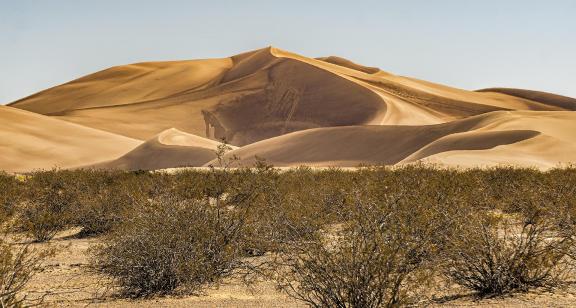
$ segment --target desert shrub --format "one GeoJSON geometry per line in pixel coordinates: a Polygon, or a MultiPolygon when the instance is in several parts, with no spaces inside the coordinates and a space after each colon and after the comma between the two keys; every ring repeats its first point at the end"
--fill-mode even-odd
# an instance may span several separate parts
{"type": "Polygon", "coordinates": [[[296,241],[303,241],[328,224],[336,223],[341,220],[340,212],[347,200],[340,189],[344,184],[338,181],[327,181],[328,177],[336,180],[341,171],[333,171],[331,175],[327,175],[322,172],[316,172],[309,168],[299,168],[282,172],[270,168],[255,172],[241,181],[246,182],[253,181],[258,190],[258,194],[250,199],[252,209],[247,219],[247,230],[244,242],[248,250],[254,253],[261,254],[271,251],[278,252],[286,248],[286,244],[296,241]]]}
{"type": "Polygon", "coordinates": [[[427,285],[434,272],[435,259],[444,246],[444,240],[452,229],[450,207],[431,204],[426,199],[414,200],[413,195],[393,194],[375,199],[365,192],[353,192],[356,203],[349,214],[350,219],[346,223],[328,226],[306,241],[294,242],[289,249],[278,255],[274,265],[274,275],[279,287],[290,295],[314,307],[393,307],[409,303],[415,299],[418,289],[427,285]]]}
{"type": "Polygon", "coordinates": [[[40,269],[41,264],[49,252],[40,253],[32,249],[27,245],[18,247],[8,244],[4,239],[0,241],[0,307],[28,307],[33,305],[37,305],[41,303],[42,298],[35,298],[31,299],[21,293],[30,280],[40,269]]]}
{"type": "Polygon", "coordinates": [[[4,173],[0,170],[0,224],[5,222],[9,220],[12,216],[14,214],[15,208],[21,200],[22,189],[22,185],[14,176],[4,173]]]}
{"type": "Polygon", "coordinates": [[[84,170],[82,178],[82,184],[81,199],[76,209],[70,209],[75,212],[74,225],[82,227],[82,235],[101,234],[109,231],[119,224],[136,209],[141,205],[146,203],[148,198],[160,195],[161,188],[157,187],[167,184],[159,176],[157,182],[147,173],[130,173],[110,171],[106,171],[84,170]]]}
{"type": "Polygon", "coordinates": [[[58,232],[71,225],[73,217],[74,209],[79,208],[79,192],[81,188],[78,184],[77,177],[78,173],[72,171],[58,170],[35,172],[25,180],[25,199],[19,211],[18,216],[17,227],[32,236],[36,241],[41,242],[49,240],[58,232]]]}
{"type": "Polygon", "coordinates": [[[569,270],[567,255],[574,244],[574,235],[559,231],[557,225],[547,210],[531,208],[515,214],[507,214],[500,211],[477,211],[467,215],[464,223],[459,225],[458,230],[451,239],[450,248],[446,250],[446,275],[456,283],[462,286],[475,291],[482,295],[495,295],[519,291],[524,291],[536,287],[551,287],[556,286],[564,281],[569,270]]]}
{"type": "Polygon", "coordinates": [[[204,284],[214,282],[231,273],[240,263],[237,258],[242,254],[240,240],[243,224],[242,211],[235,209],[218,209],[203,202],[174,200],[165,197],[154,201],[151,205],[141,208],[136,215],[123,223],[105,237],[102,244],[93,251],[92,265],[95,269],[110,276],[121,289],[124,295],[134,297],[164,294],[179,290],[193,292],[199,290],[204,284]]]}
{"type": "Polygon", "coordinates": [[[199,200],[205,198],[204,191],[204,187],[206,184],[204,180],[205,175],[201,172],[193,170],[179,170],[173,174],[173,179],[174,187],[173,192],[178,196],[183,199],[195,200],[199,200]]]}

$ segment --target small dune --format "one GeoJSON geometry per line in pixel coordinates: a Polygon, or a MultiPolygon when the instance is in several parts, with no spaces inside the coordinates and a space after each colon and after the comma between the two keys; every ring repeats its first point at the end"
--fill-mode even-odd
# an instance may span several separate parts
{"type": "Polygon", "coordinates": [[[175,129],[168,129],[155,137],[145,142],[121,157],[117,159],[93,165],[87,167],[102,169],[141,170],[150,170],[181,167],[198,167],[216,158],[216,149],[220,143],[216,141],[185,133],[175,129]]]}

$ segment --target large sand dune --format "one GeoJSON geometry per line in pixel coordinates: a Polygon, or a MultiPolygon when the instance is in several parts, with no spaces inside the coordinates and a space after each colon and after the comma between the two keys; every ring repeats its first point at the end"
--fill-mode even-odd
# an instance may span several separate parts
{"type": "Polygon", "coordinates": [[[140,63],[110,68],[13,102],[10,106],[41,114],[60,123],[75,123],[77,127],[109,132],[109,136],[123,136],[135,143],[136,139],[145,143],[137,147],[122,148],[122,158],[111,160],[110,156],[94,157],[94,161],[108,161],[97,166],[130,169],[152,169],[170,167],[202,165],[214,158],[213,146],[197,146],[211,140],[225,139],[239,148],[233,151],[249,163],[256,154],[275,164],[290,166],[302,164],[348,166],[362,164],[393,164],[427,160],[445,164],[470,166],[503,163],[545,167],[559,163],[574,162],[574,115],[576,99],[535,91],[501,88],[467,91],[412,78],[400,76],[334,56],[311,58],[269,47],[221,59],[140,63]],[[165,143],[167,135],[189,140],[183,144],[165,143]]]}

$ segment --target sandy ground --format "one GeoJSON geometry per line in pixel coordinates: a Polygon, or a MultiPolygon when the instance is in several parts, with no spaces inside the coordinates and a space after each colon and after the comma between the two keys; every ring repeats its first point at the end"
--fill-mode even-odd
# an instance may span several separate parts
{"type": "MultiPolygon", "coordinates": [[[[98,243],[98,238],[78,238],[74,235],[79,230],[70,230],[60,234],[48,244],[34,244],[37,249],[56,248],[58,253],[45,262],[40,273],[36,275],[26,289],[30,297],[45,296],[44,304],[48,306],[61,307],[82,307],[86,306],[103,307],[306,307],[302,304],[277,291],[271,282],[260,282],[251,287],[246,287],[239,280],[230,279],[217,286],[211,286],[201,295],[159,297],[145,300],[128,300],[115,297],[114,290],[106,289],[106,278],[88,271],[88,249],[98,243]]],[[[430,291],[429,299],[435,299],[421,304],[425,306],[440,307],[576,307],[576,284],[563,289],[551,291],[545,290],[537,290],[524,294],[518,294],[501,298],[478,299],[471,294],[457,288],[439,287],[430,291]]]]}

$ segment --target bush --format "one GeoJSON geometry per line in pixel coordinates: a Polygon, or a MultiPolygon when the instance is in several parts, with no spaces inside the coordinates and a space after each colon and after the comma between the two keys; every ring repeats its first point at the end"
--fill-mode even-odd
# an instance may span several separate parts
{"type": "Polygon", "coordinates": [[[178,289],[190,292],[198,291],[204,284],[215,282],[228,275],[241,264],[238,259],[242,252],[239,241],[243,225],[241,212],[233,209],[219,211],[214,207],[198,201],[182,201],[162,198],[141,209],[139,213],[121,225],[104,238],[104,242],[93,251],[92,265],[95,269],[110,276],[121,289],[125,296],[136,297],[170,293],[178,289]]]}
{"type": "Polygon", "coordinates": [[[4,173],[0,170],[0,224],[2,224],[9,220],[13,215],[16,207],[21,200],[22,189],[21,184],[14,176],[4,173]]]}
{"type": "MultiPolygon", "coordinates": [[[[74,224],[82,228],[82,235],[93,235],[106,233],[117,226],[128,217],[141,205],[146,204],[149,197],[153,196],[157,193],[152,184],[151,176],[147,173],[142,174],[105,171],[97,171],[89,170],[83,172],[84,174],[82,183],[85,188],[81,194],[81,199],[78,209],[72,209],[75,214],[74,224]]],[[[159,185],[165,184],[163,181],[159,180],[159,185]]]]}
{"type": "Polygon", "coordinates": [[[483,294],[498,294],[563,283],[570,262],[576,263],[576,168],[556,169],[545,173],[530,169],[500,168],[461,171],[413,165],[398,168],[366,167],[352,172],[334,169],[320,171],[305,167],[279,171],[259,159],[254,169],[231,169],[234,159],[225,159],[226,145],[218,149],[218,167],[200,171],[188,170],[175,173],[103,171],[86,170],[35,172],[20,182],[10,175],[0,174],[0,190],[7,193],[0,195],[1,217],[6,221],[14,211],[18,228],[40,241],[50,240],[58,230],[80,225],[83,234],[102,234],[103,244],[93,251],[93,268],[110,275],[125,295],[138,297],[177,291],[198,291],[205,284],[217,281],[245,265],[241,258],[271,252],[275,259],[265,273],[273,276],[283,290],[313,306],[342,306],[351,307],[392,306],[410,303],[419,296],[418,289],[440,270],[452,281],[483,294]]]}
{"type": "Polygon", "coordinates": [[[344,224],[334,225],[317,234],[315,239],[295,243],[284,253],[279,255],[274,263],[274,275],[279,287],[291,296],[304,302],[313,307],[393,307],[410,303],[418,289],[427,285],[434,272],[435,258],[444,245],[443,240],[451,229],[449,215],[450,209],[430,204],[423,198],[420,203],[415,203],[410,195],[396,194],[379,199],[373,199],[368,195],[356,192],[356,203],[350,214],[350,220],[344,224]]]}
{"type": "Polygon", "coordinates": [[[40,270],[40,266],[42,262],[49,253],[38,253],[26,245],[20,248],[16,248],[0,239],[0,307],[28,307],[32,305],[36,305],[41,303],[42,298],[30,299],[26,296],[22,294],[23,289],[34,275],[40,270]]]}
{"type": "Polygon", "coordinates": [[[253,182],[258,188],[259,194],[251,199],[252,209],[248,218],[246,237],[244,241],[248,250],[255,254],[262,254],[268,251],[281,251],[284,245],[293,241],[301,241],[318,231],[328,222],[333,221],[331,213],[325,210],[322,202],[325,195],[314,178],[313,171],[304,169],[299,169],[281,174],[276,170],[270,170],[245,176],[243,182],[253,182]]]}
{"type": "Polygon", "coordinates": [[[32,236],[36,241],[41,242],[47,241],[53,238],[56,233],[71,225],[73,217],[74,210],[79,208],[79,193],[80,189],[77,179],[78,173],[73,171],[67,171],[54,170],[43,172],[36,172],[26,179],[25,200],[19,212],[17,227],[32,236]]]}
{"type": "Polygon", "coordinates": [[[451,239],[451,246],[446,255],[446,275],[456,283],[464,287],[477,292],[481,295],[498,295],[518,291],[525,291],[537,287],[554,287],[564,282],[569,269],[567,256],[574,244],[574,235],[560,232],[553,220],[548,214],[541,211],[534,211],[512,214],[505,214],[501,212],[476,212],[468,216],[467,223],[460,225],[458,231],[451,239]]]}

